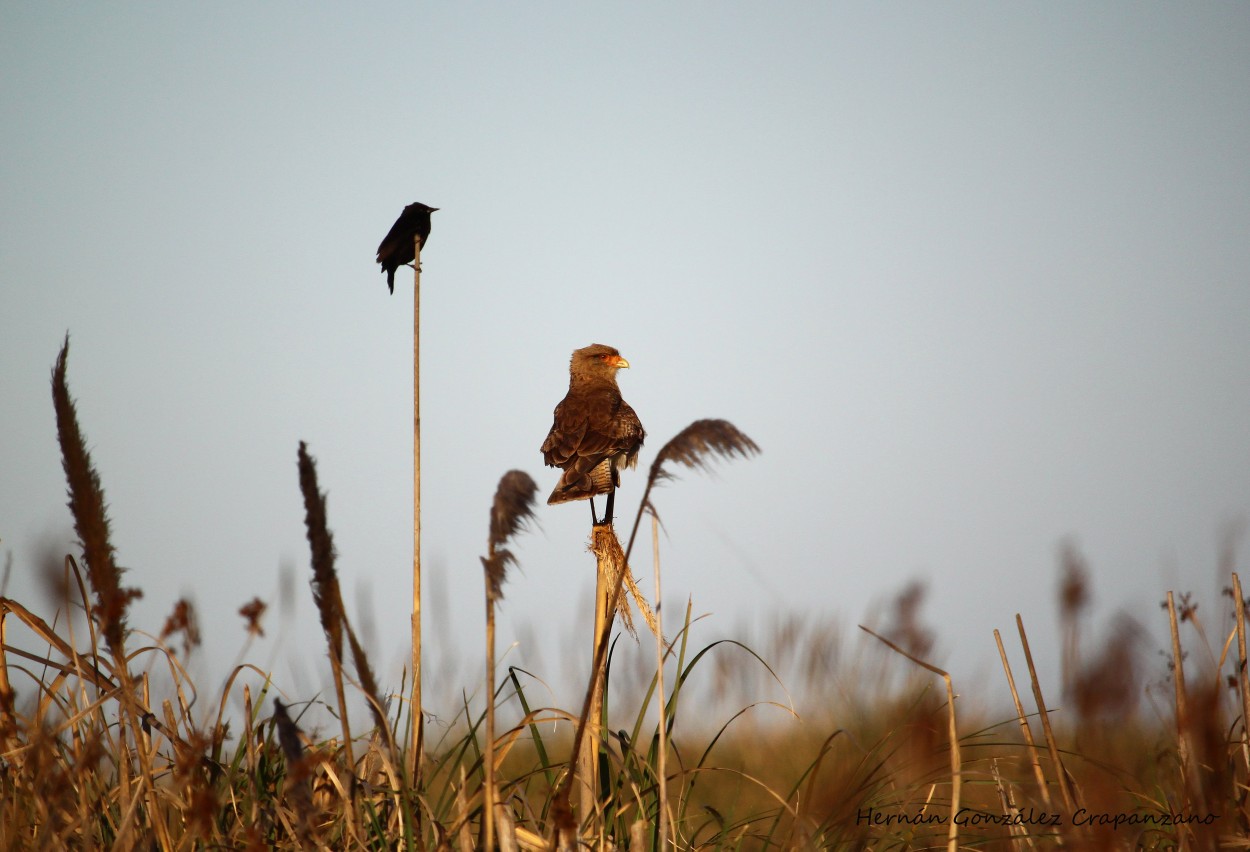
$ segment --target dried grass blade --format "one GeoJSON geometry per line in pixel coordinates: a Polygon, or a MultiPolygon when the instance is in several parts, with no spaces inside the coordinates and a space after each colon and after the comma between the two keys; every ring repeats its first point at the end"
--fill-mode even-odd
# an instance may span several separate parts
{"type": "MultiPolygon", "coordinates": [[[[954,705],[953,683],[949,673],[910,654],[889,640],[860,624],[861,629],[873,636],[896,652],[918,665],[943,678],[948,698],[948,732],[950,739],[951,780],[952,788],[950,811],[952,815],[958,812],[960,808],[962,779],[961,759],[954,705]]],[[[952,818],[949,822],[948,835],[948,849],[952,852],[958,850],[958,821],[952,818]]]]}

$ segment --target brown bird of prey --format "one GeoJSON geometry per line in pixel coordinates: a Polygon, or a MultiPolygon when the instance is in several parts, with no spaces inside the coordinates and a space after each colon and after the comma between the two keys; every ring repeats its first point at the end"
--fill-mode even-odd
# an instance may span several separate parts
{"type": "Polygon", "coordinates": [[[612,523],[614,489],[619,485],[619,469],[636,465],[637,454],[645,439],[645,431],[636,413],[622,398],[616,379],[617,370],[630,366],[614,347],[594,344],[571,353],[569,392],[554,410],[554,423],[541,448],[546,464],[563,470],[562,476],[548,499],[548,505],[583,499],[590,499],[593,525],[612,523]],[[593,496],[607,493],[607,505],[602,522],[596,518],[593,496]]]}
{"type": "Polygon", "coordinates": [[[389,291],[393,294],[395,272],[399,266],[415,261],[414,238],[420,236],[423,250],[427,243],[431,228],[431,213],[439,209],[420,203],[414,203],[405,207],[379,246],[377,252],[377,261],[386,273],[389,291]]]}

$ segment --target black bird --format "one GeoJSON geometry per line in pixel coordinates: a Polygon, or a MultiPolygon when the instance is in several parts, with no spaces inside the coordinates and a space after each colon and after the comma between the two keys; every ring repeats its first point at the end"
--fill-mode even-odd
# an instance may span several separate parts
{"type": "Polygon", "coordinates": [[[377,252],[377,262],[387,274],[388,288],[393,295],[395,270],[402,265],[415,261],[414,238],[420,236],[423,250],[427,243],[431,228],[431,213],[439,209],[420,203],[414,203],[405,207],[379,246],[377,252]]]}

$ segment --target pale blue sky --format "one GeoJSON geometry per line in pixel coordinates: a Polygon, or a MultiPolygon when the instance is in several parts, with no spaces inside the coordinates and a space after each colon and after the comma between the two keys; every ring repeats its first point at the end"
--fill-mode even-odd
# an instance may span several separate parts
{"type": "MultiPolygon", "coordinates": [[[[479,666],[486,511],[500,474],[520,466],[547,492],[556,478],[538,455],[574,349],[596,341],[617,346],[633,365],[620,383],[651,434],[641,463],[694,418],[727,417],[763,446],[761,458],[676,482],[659,494],[670,618],[691,595],[706,640],[733,633],[755,615],[802,610],[854,624],[911,578],[927,578],[941,661],[966,679],[996,665],[991,631],[1022,611],[1044,660],[1053,662],[1056,549],[1071,536],[1090,559],[1102,613],[1124,606],[1157,630],[1165,590],[1213,592],[1222,529],[1250,518],[1250,7],[1243,3],[643,4],[5,4],[0,11],[0,337],[0,548],[14,556],[9,595],[37,601],[33,568],[43,541],[70,537],[47,375],[66,329],[71,333],[70,382],[110,503],[119,558],[145,593],[132,622],[153,631],[183,593],[199,605],[209,660],[231,661],[242,640],[237,608],[255,594],[276,603],[280,564],[295,566],[295,617],[250,655],[304,692],[323,652],[305,584],[308,558],[294,461],[301,438],[318,460],[351,611],[373,613],[372,643],[385,680],[395,684],[409,644],[411,286],[389,295],[372,253],[400,209],[416,199],[438,207],[423,277],[424,539],[428,643],[479,666]]],[[[584,620],[592,573],[584,506],[543,507],[506,590],[501,638],[547,643],[545,666],[584,620]]],[[[632,515],[643,480],[627,476],[617,506],[632,515]]],[[[453,695],[472,676],[449,671],[453,695]]],[[[524,643],[509,661],[538,659],[524,643]]]]}

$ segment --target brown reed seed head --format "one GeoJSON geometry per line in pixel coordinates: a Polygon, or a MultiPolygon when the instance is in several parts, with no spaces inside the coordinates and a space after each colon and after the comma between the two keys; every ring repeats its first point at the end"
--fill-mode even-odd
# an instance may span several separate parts
{"type": "Polygon", "coordinates": [[[164,640],[176,633],[182,632],[184,654],[189,654],[191,648],[201,645],[201,636],[195,609],[188,599],[182,598],[177,601],[160,634],[160,639],[164,640]]]}
{"type": "Polygon", "coordinates": [[[532,519],[537,485],[527,473],[513,469],[504,474],[500,481],[492,504],[488,540],[488,556],[481,559],[487,577],[487,591],[492,601],[500,599],[508,565],[515,562],[515,556],[503,546],[532,519]]]}
{"type": "Polygon", "coordinates": [[[1076,674],[1072,692],[1078,715],[1083,720],[1088,721],[1096,718],[1119,719],[1126,717],[1135,709],[1141,696],[1142,664],[1142,653],[1148,634],[1136,621],[1125,613],[1116,618],[1109,635],[1100,652],[1093,660],[1082,666],[1076,674]]]}
{"type": "Polygon", "coordinates": [[[516,469],[506,472],[500,480],[492,504],[490,523],[489,544],[492,549],[501,546],[521,529],[525,523],[534,517],[533,512],[537,488],[535,481],[525,472],[516,469]]]}
{"type": "Polygon", "coordinates": [[[928,656],[934,647],[935,633],[923,625],[920,619],[920,613],[927,594],[927,584],[919,579],[907,584],[896,596],[893,603],[893,623],[885,635],[913,656],[924,658],[928,656]]]}
{"type": "Polygon", "coordinates": [[[267,609],[267,604],[262,601],[258,597],[254,597],[251,601],[243,605],[237,612],[245,619],[247,632],[252,635],[261,637],[265,635],[261,623],[261,619],[267,609]]]}
{"type": "Polygon", "coordinates": [[[1088,606],[1090,599],[1089,569],[1088,564],[1084,557],[1072,542],[1064,542],[1060,552],[1060,564],[1061,574],[1059,596],[1061,617],[1066,620],[1074,620],[1088,606]]]}
{"type": "Polygon", "coordinates": [[[52,392],[64,470],[66,474],[70,499],[68,504],[74,518],[75,530],[82,545],[90,583],[96,595],[95,614],[109,649],[116,653],[123,653],[122,646],[126,630],[126,614],[130,601],[142,597],[142,590],[121,587],[121,576],[124,570],[115,564],[115,553],[110,541],[105,498],[99,478],[93,466],[78,424],[75,405],[68,391],[67,375],[68,333],[52,373],[52,392]]]}
{"type": "Polygon", "coordinates": [[[745,458],[760,452],[758,445],[728,421],[721,419],[703,419],[692,423],[667,442],[658,453],[650,469],[649,485],[673,477],[664,467],[671,462],[681,464],[689,468],[706,471],[717,457],[728,460],[738,456],[745,458]]]}
{"type": "Polygon", "coordinates": [[[325,495],[318,490],[315,462],[307,453],[306,442],[300,441],[298,453],[299,479],[305,505],[307,536],[311,547],[313,578],[311,584],[320,619],[335,658],[342,659],[342,622],[344,613],[340,589],[334,565],[335,555],[332,536],[327,525],[326,504],[325,495]]]}

